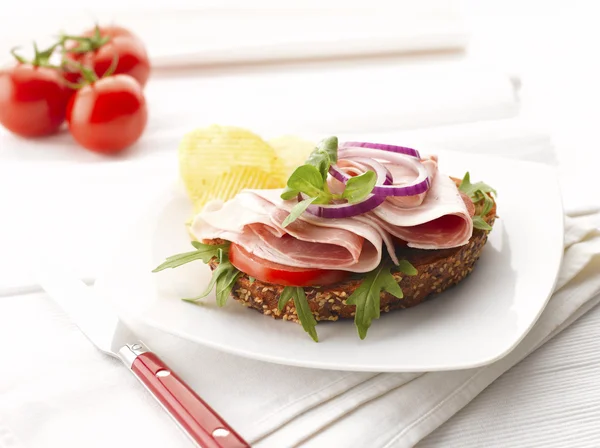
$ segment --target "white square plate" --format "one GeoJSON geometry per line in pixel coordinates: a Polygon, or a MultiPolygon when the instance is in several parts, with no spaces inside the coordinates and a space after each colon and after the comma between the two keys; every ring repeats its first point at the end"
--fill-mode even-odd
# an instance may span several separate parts
{"type": "Polygon", "coordinates": [[[437,151],[421,151],[440,154],[440,171],[457,177],[469,170],[474,181],[483,180],[498,190],[498,219],[473,273],[457,286],[414,308],[388,313],[373,323],[365,340],[359,339],[352,321],[323,322],[317,326],[320,343],[314,343],[298,325],[264,316],[231,300],[223,309],[216,306],[214,296],[210,296],[199,306],[183,302],[179,298],[194,296],[203,290],[210,277],[208,266],[198,262],[156,274],[150,272],[169,255],[191,250],[184,222],[190,216],[191,207],[182,189],[167,186],[152,208],[120,239],[115,255],[97,282],[98,291],[113,303],[124,320],[135,329],[149,326],[226,352],[270,362],[323,369],[385,372],[450,370],[476,367],[490,363],[509,353],[526,334],[542,311],[552,291],[562,258],[563,248],[563,216],[559,187],[554,169],[543,165],[504,159],[437,151]]]}

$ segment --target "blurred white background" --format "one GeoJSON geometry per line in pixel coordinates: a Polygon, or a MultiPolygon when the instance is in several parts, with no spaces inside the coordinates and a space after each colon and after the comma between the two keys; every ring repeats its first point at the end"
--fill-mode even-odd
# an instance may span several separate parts
{"type": "MultiPolygon", "coordinates": [[[[48,44],[59,31],[76,33],[95,24],[118,23],[131,29],[146,42],[154,69],[146,91],[150,114],[148,128],[138,143],[118,157],[108,159],[78,147],[66,131],[41,140],[21,140],[0,128],[0,208],[8,218],[0,220],[0,272],[0,295],[9,310],[17,309],[24,292],[38,290],[29,270],[30,257],[43,246],[58,264],[73,265],[81,278],[93,280],[101,270],[116,235],[122,231],[123,221],[143,209],[165,180],[174,178],[177,168],[176,148],[184,132],[215,122],[249,127],[267,138],[292,132],[312,139],[333,133],[347,139],[395,142],[428,150],[438,147],[534,160],[556,164],[571,211],[598,202],[596,180],[600,157],[597,138],[600,98],[598,3],[593,1],[523,0],[374,0],[352,1],[322,0],[105,0],[97,2],[77,0],[0,0],[0,63],[11,63],[9,49],[20,45],[26,55],[33,39],[48,44]]],[[[597,441],[597,420],[600,389],[594,365],[597,338],[584,344],[585,335],[595,335],[587,326],[571,344],[553,354],[558,361],[570,356],[572,347],[588,347],[580,353],[581,363],[564,381],[564,368],[538,354],[528,369],[513,370],[503,389],[498,386],[437,432],[444,447],[446,438],[461,447],[467,433],[498,444],[495,434],[526,432],[532,440],[554,441],[557,447],[568,437],[597,441]],[[571,403],[570,412],[561,414],[565,402],[571,403]]],[[[97,423],[80,418],[81,432],[97,423]]]]}
{"type": "MultiPolygon", "coordinates": [[[[600,101],[600,66],[597,62],[597,43],[600,39],[600,28],[596,26],[597,4],[592,1],[565,1],[509,0],[501,2],[468,0],[425,0],[417,2],[407,0],[336,1],[283,1],[202,0],[120,1],[110,0],[99,3],[59,0],[50,2],[29,0],[17,2],[3,2],[0,6],[0,60],[7,57],[9,48],[19,45],[27,47],[33,38],[44,43],[60,30],[75,32],[87,27],[95,21],[123,23],[137,32],[146,42],[158,77],[176,67],[200,65],[206,70],[219,70],[219,64],[270,59],[295,59],[303,57],[327,57],[357,54],[389,54],[420,50],[459,50],[466,46],[468,57],[521,79],[521,116],[551,130],[557,146],[568,146],[576,155],[586,156],[584,149],[592,145],[600,101]]],[[[268,66],[259,70],[275,70],[268,66]]]]}
{"type": "MultiPolygon", "coordinates": [[[[3,244],[17,252],[22,245],[14,232],[44,236],[66,259],[78,257],[91,225],[116,233],[120,224],[110,214],[131,212],[132,206],[141,207],[153,185],[147,173],[170,175],[176,171],[176,157],[167,157],[168,162],[102,171],[101,166],[125,160],[132,162],[175,151],[183,133],[214,122],[248,127],[268,138],[294,132],[315,139],[327,134],[402,142],[423,149],[439,147],[456,150],[517,155],[521,158],[558,163],[565,194],[573,209],[588,207],[589,196],[580,191],[594,191],[599,155],[596,133],[600,93],[600,67],[596,57],[600,28],[596,26],[594,1],[445,1],[441,0],[345,2],[333,1],[255,1],[251,7],[244,1],[105,1],[99,4],[60,0],[49,2],[24,1],[0,4],[0,56],[19,43],[25,47],[34,39],[49,42],[59,30],[77,32],[98,23],[115,22],[131,28],[145,40],[155,68],[146,90],[150,113],[149,126],[139,142],[116,159],[98,156],[77,146],[66,131],[50,138],[32,141],[15,138],[0,128],[0,177],[40,205],[19,211],[3,244]],[[49,217],[67,213],[74,202],[89,209],[66,221],[54,219],[23,233],[24,226],[31,225],[44,206],[49,217]],[[57,172],[73,180],[55,184],[57,172]],[[73,190],[71,185],[83,182],[89,189],[73,190]],[[87,172],[70,165],[79,163],[89,165],[87,172]],[[61,162],[50,172],[47,167],[48,161],[61,162]],[[72,201],[55,202],[54,197],[72,197],[72,201]],[[71,236],[68,243],[54,236],[62,234],[71,236]],[[55,182],[53,189],[35,187],[55,182]],[[29,177],[21,175],[23,162],[29,177]]],[[[20,285],[30,281],[11,259],[0,264],[15,274],[5,276],[4,283],[20,285]]],[[[91,278],[103,258],[99,255],[80,262],[82,276],[91,278]]],[[[94,249],[103,254],[107,247],[99,241],[94,249]]],[[[7,197],[17,207],[24,198],[7,197]]]]}

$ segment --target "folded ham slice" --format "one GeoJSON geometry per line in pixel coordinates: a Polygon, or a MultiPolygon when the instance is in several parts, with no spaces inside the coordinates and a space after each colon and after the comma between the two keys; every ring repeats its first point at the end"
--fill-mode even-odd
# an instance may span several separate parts
{"type": "MultiPolygon", "coordinates": [[[[394,185],[402,186],[411,183],[415,177],[415,173],[405,166],[390,163],[385,165],[390,172],[394,180],[394,185]]],[[[400,208],[408,208],[420,206],[423,202],[429,192],[428,190],[426,192],[411,196],[399,196],[395,197],[391,196],[386,199],[400,208]]],[[[431,156],[421,160],[421,162],[427,171],[430,182],[431,184],[434,180],[438,171],[438,161],[437,156],[431,156]]]]}
{"type": "Polygon", "coordinates": [[[381,260],[384,237],[395,259],[394,249],[389,236],[372,220],[365,217],[337,219],[319,218],[306,213],[285,228],[281,225],[294,205],[293,201],[284,201],[280,198],[281,190],[244,190],[231,200],[223,204],[212,204],[195,218],[191,228],[193,235],[200,240],[221,238],[239,244],[247,251],[261,258],[286,266],[328,269],[338,269],[353,272],[367,272],[376,268],[381,260]]]}
{"type": "MultiPolygon", "coordinates": [[[[212,202],[195,219],[191,228],[193,235],[200,240],[221,238],[240,245],[248,252],[258,257],[280,265],[303,268],[336,269],[354,272],[367,272],[376,268],[381,262],[384,244],[393,262],[398,262],[394,247],[393,236],[402,240],[410,247],[424,249],[441,249],[461,246],[467,243],[472,236],[473,228],[472,220],[473,206],[469,198],[464,201],[452,178],[438,172],[436,156],[420,160],[427,170],[431,186],[426,193],[408,197],[388,197],[382,204],[366,214],[350,218],[334,219],[320,218],[306,212],[284,229],[282,225],[296,201],[285,201],[280,198],[281,190],[245,190],[226,203],[212,202]]],[[[403,166],[387,163],[386,167],[393,177],[395,186],[413,181],[415,173],[403,166]]],[[[349,162],[341,167],[351,175],[359,174],[364,170],[359,163],[349,162]]],[[[329,182],[332,192],[344,185],[331,177],[329,182]]]]}
{"type": "Polygon", "coordinates": [[[473,229],[472,219],[465,203],[455,183],[449,176],[438,173],[431,183],[431,187],[422,203],[418,207],[408,208],[401,207],[388,198],[385,202],[368,214],[377,224],[391,234],[407,242],[409,247],[425,249],[441,249],[461,246],[467,243],[472,235],[473,229]]]}

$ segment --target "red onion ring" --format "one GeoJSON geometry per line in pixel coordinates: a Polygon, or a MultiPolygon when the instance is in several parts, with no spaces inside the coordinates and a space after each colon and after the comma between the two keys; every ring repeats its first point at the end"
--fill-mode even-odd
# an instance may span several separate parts
{"type": "Polygon", "coordinates": [[[420,155],[418,151],[412,148],[405,147],[386,144],[373,143],[367,142],[343,142],[339,147],[339,149],[358,148],[367,148],[391,152],[396,153],[403,154],[414,157],[420,159],[420,155]]]}
{"type": "MultiPolygon", "coordinates": [[[[393,182],[393,177],[387,168],[381,163],[371,159],[360,157],[351,157],[349,158],[339,159],[349,162],[357,164],[360,169],[364,172],[369,168],[376,173],[377,177],[376,185],[391,185],[393,182]]],[[[329,171],[332,176],[339,181],[345,184],[352,177],[346,173],[337,165],[331,165],[329,171]]]]}
{"type": "MultiPolygon", "coordinates": [[[[331,165],[329,171],[332,177],[344,184],[352,177],[345,170],[358,173],[373,170],[377,176],[375,185],[370,195],[359,203],[310,204],[306,210],[313,215],[327,219],[346,218],[361,215],[372,210],[380,205],[390,196],[414,196],[425,192],[431,187],[428,172],[421,162],[419,153],[411,148],[360,142],[347,142],[338,150],[338,164],[331,165]],[[416,172],[416,179],[408,185],[394,185],[392,175],[382,161],[402,165],[416,172]],[[348,167],[340,167],[339,163],[347,162],[348,167]]],[[[307,195],[299,192],[298,201],[309,199],[307,195]]]]}
{"type": "MultiPolygon", "coordinates": [[[[426,192],[430,187],[430,180],[426,169],[423,165],[420,160],[408,155],[390,152],[383,154],[374,149],[368,148],[348,148],[341,150],[338,154],[338,160],[342,159],[369,158],[379,159],[406,166],[412,169],[417,173],[417,177],[411,184],[403,186],[380,184],[376,184],[372,192],[374,195],[387,197],[388,196],[411,196],[420,194],[426,192]]],[[[340,179],[330,170],[331,174],[344,184],[347,180],[340,179]]]]}
{"type": "MultiPolygon", "coordinates": [[[[372,194],[361,202],[352,204],[347,203],[337,204],[312,204],[308,206],[307,211],[313,215],[319,217],[331,219],[342,218],[346,218],[363,214],[374,209],[385,201],[385,196],[380,196],[372,194]]],[[[303,193],[300,192],[301,200],[307,199],[309,197],[303,193]]]]}

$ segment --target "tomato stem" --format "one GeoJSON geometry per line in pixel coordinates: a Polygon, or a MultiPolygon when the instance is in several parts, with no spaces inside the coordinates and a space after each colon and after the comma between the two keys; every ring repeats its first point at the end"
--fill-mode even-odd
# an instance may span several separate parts
{"type": "Polygon", "coordinates": [[[25,64],[26,64],[30,61],[28,61],[24,58],[16,53],[16,50],[20,47],[15,47],[11,49],[10,52],[15,59],[19,62],[25,64]]]}
{"type": "Polygon", "coordinates": [[[10,52],[15,59],[19,62],[25,64],[30,64],[39,67],[39,66],[53,68],[58,68],[50,63],[50,60],[56,49],[61,43],[60,41],[45,50],[41,51],[39,49],[36,42],[34,40],[33,44],[34,52],[34,56],[33,60],[28,60],[15,52],[19,47],[12,48],[10,52]]]}
{"type": "Polygon", "coordinates": [[[112,59],[111,64],[109,67],[102,76],[102,78],[104,78],[112,75],[115,71],[118,65],[119,57],[118,53],[115,50],[115,52],[112,59]]]}
{"type": "Polygon", "coordinates": [[[96,24],[94,31],[94,35],[91,37],[78,36],[74,35],[61,34],[61,43],[63,47],[63,51],[70,53],[81,54],[95,51],[105,45],[111,40],[111,36],[102,36],[98,24],[96,24]],[[69,49],[64,48],[64,44],[68,41],[76,41],[78,45],[73,48],[69,49]]]}
{"type": "Polygon", "coordinates": [[[84,78],[84,82],[78,84],[72,83],[66,80],[64,82],[72,88],[79,89],[85,85],[94,83],[99,79],[94,70],[85,66],[78,62],[67,58],[63,58],[62,63],[62,68],[69,68],[69,66],[76,68],[79,73],[81,73],[82,77],[84,78]]]}
{"type": "Polygon", "coordinates": [[[66,86],[73,90],[78,90],[88,84],[84,82],[77,83],[74,83],[64,78],[63,77],[62,81],[66,86]]]}

